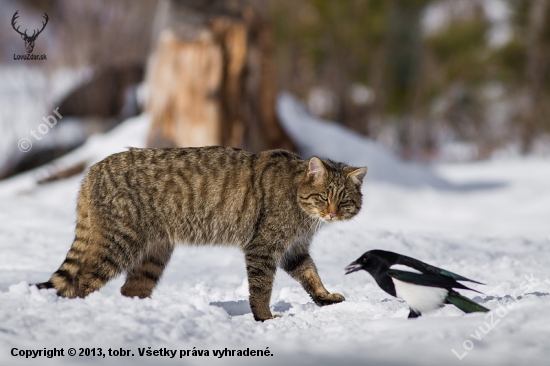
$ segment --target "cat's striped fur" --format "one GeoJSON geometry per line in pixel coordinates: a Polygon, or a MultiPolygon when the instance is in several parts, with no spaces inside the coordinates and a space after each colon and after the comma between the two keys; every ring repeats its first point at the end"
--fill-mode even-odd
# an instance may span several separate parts
{"type": "Polygon", "coordinates": [[[308,251],[313,234],[319,223],[351,218],[360,210],[362,200],[361,185],[367,168],[354,168],[344,164],[316,158],[306,161],[287,151],[277,150],[254,153],[223,147],[148,149],[135,149],[112,155],[91,167],[84,180],[78,197],[76,235],[65,260],[49,281],[38,285],[39,288],[55,288],[61,297],[84,297],[100,288],[113,277],[126,273],[128,277],[120,292],[126,296],[148,297],[152,293],[177,243],[232,245],[241,248],[244,253],[249,284],[251,310],[256,320],[272,319],[269,304],[276,267],[281,267],[300,282],[318,306],[344,301],[342,295],[329,293],[322,284],[308,251]]]}

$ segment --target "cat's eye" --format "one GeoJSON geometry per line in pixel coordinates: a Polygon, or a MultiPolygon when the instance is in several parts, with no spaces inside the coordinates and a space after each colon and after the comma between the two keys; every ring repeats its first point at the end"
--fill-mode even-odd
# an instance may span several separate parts
{"type": "Polygon", "coordinates": [[[345,199],[340,201],[341,204],[345,204],[349,202],[349,200],[345,199]]]}
{"type": "Polygon", "coordinates": [[[327,201],[328,200],[327,196],[321,194],[320,196],[323,201],[327,201]]]}

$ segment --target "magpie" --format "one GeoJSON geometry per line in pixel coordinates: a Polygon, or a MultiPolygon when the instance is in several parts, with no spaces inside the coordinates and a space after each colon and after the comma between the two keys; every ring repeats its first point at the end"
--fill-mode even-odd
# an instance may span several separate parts
{"type": "Polygon", "coordinates": [[[459,294],[453,289],[464,289],[479,292],[463,285],[456,281],[467,281],[479,284],[483,283],[472,280],[451,272],[425,263],[410,257],[388,251],[378,250],[372,250],[366,252],[358,259],[346,267],[346,275],[362,269],[370,273],[382,289],[389,294],[402,299],[406,301],[411,309],[408,318],[417,318],[423,313],[441,307],[445,304],[453,304],[465,313],[478,312],[488,312],[488,309],[459,294]]]}

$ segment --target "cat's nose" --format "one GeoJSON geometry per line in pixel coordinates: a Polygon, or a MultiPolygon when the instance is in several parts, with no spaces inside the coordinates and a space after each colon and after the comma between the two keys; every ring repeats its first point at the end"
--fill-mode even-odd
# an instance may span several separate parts
{"type": "Polygon", "coordinates": [[[329,212],[329,215],[331,219],[335,217],[337,215],[335,213],[329,212]]]}

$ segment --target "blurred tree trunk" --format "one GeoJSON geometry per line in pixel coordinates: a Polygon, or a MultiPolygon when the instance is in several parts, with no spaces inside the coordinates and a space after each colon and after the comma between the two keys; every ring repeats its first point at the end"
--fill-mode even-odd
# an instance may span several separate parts
{"type": "Polygon", "coordinates": [[[422,86],[425,81],[420,76],[423,49],[421,27],[421,16],[425,4],[421,1],[404,3],[399,6],[392,2],[391,14],[393,27],[390,31],[390,60],[393,74],[394,102],[395,106],[400,109],[402,116],[399,121],[398,130],[398,137],[401,148],[401,157],[407,160],[418,158],[420,151],[420,130],[418,120],[420,99],[419,98],[422,86]]]}
{"type": "Polygon", "coordinates": [[[275,148],[294,149],[294,145],[279,124],[275,111],[276,84],[273,60],[273,37],[269,27],[253,8],[237,0],[214,1],[210,0],[167,0],[160,4],[157,14],[157,48],[149,65],[148,74],[149,93],[148,110],[152,117],[152,125],[147,144],[153,147],[221,145],[250,149],[254,151],[275,148]]]}
{"type": "Polygon", "coordinates": [[[522,115],[521,124],[521,134],[522,152],[525,154],[531,151],[534,138],[538,132],[538,127],[543,116],[544,99],[544,89],[545,77],[548,71],[549,54],[547,38],[545,40],[545,34],[548,30],[547,20],[548,18],[549,4],[548,0],[534,0],[531,4],[528,23],[527,36],[527,58],[525,74],[526,76],[527,98],[522,115]]]}

